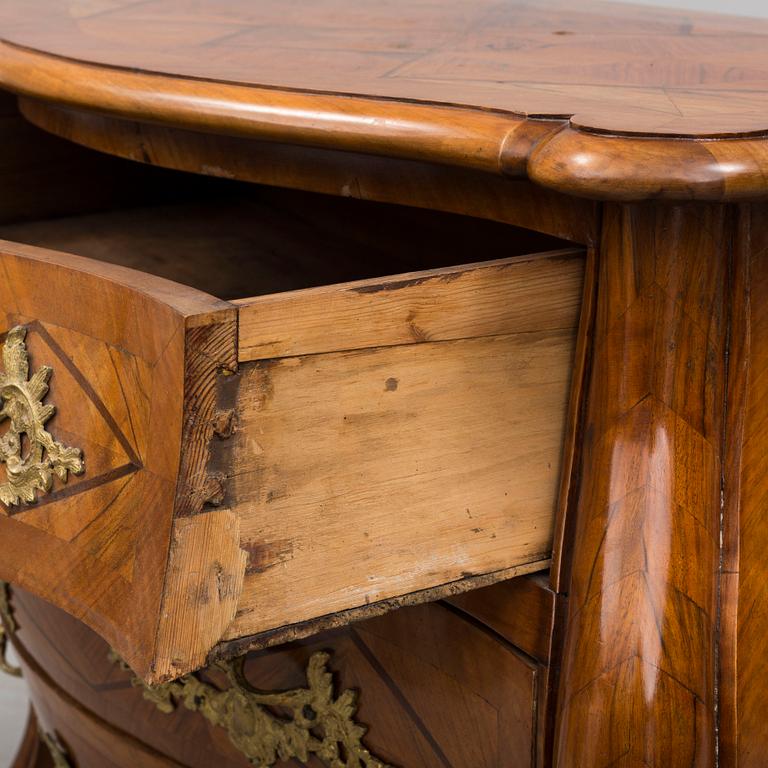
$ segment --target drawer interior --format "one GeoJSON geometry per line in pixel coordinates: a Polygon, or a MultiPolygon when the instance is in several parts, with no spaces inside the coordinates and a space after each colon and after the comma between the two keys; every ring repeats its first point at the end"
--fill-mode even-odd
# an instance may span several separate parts
{"type": "Polygon", "coordinates": [[[553,237],[491,221],[445,213],[214,179],[190,178],[187,174],[139,168],[143,180],[135,178],[135,208],[124,202],[107,210],[3,224],[0,228],[0,238],[80,255],[126,266],[179,282],[226,300],[493,259],[562,248],[566,243],[553,237]],[[152,195],[159,198],[153,205],[139,205],[152,195]]]}
{"type": "MultiPolygon", "coordinates": [[[[71,564],[120,574],[115,591],[147,601],[146,621],[135,630],[100,606],[82,616],[154,680],[167,679],[201,665],[209,655],[274,644],[411,603],[429,601],[549,565],[568,397],[583,281],[583,250],[566,241],[496,221],[424,209],[190,175],[99,155],[40,135],[24,158],[44,157],[37,176],[0,142],[0,175],[13,173],[21,196],[0,196],[0,238],[6,240],[6,311],[34,327],[27,339],[32,360],[56,363],[49,397],[58,407],[54,429],[86,454],[88,470],[47,503],[15,512],[16,535],[46,535],[44,548],[66,546],[71,564]],[[154,294],[132,288],[153,280],[94,262],[125,266],[204,291],[208,296],[160,281],[154,294]],[[144,584],[140,558],[156,562],[157,579],[144,584]],[[169,309],[180,296],[200,308],[183,315],[169,309]],[[124,447],[134,458],[124,466],[116,461],[124,447]],[[167,538],[146,536],[147,530],[168,530],[167,538]],[[105,481],[95,474],[102,456],[105,481]]],[[[56,602],[77,614],[85,586],[73,580],[56,586],[56,602]]],[[[45,597],[54,591],[30,577],[24,584],[45,597]]],[[[0,116],[0,134],[16,118],[0,116]]]]}

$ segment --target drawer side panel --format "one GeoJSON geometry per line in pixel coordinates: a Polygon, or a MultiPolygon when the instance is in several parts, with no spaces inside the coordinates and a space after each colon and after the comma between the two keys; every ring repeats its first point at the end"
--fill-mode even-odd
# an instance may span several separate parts
{"type": "MultiPolygon", "coordinates": [[[[233,435],[219,445],[219,465],[226,468],[224,506],[240,519],[241,546],[248,554],[244,584],[236,615],[224,638],[252,647],[271,644],[408,603],[425,601],[547,566],[550,556],[566,411],[576,331],[578,305],[564,309],[580,293],[583,261],[573,257],[563,262],[559,294],[553,295],[545,281],[533,281],[526,306],[536,305],[537,319],[531,322],[530,312],[507,311],[500,334],[438,340],[414,340],[405,344],[264,360],[241,364],[238,378],[233,435]]],[[[465,276],[432,284],[402,281],[402,290],[433,291],[430,307],[437,326],[458,306],[454,292],[465,276]]],[[[501,295],[488,302],[480,276],[475,275],[477,317],[490,329],[487,310],[501,295]]],[[[367,297],[385,328],[387,311],[380,302],[382,291],[356,294],[367,297]]],[[[471,292],[458,302],[471,325],[471,292]]],[[[388,299],[387,306],[407,312],[407,300],[388,299]]]]}

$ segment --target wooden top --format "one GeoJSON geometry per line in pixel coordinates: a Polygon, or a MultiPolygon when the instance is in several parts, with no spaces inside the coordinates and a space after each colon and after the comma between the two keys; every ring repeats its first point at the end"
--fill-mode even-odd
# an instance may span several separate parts
{"type": "Polygon", "coordinates": [[[1,0],[0,9],[0,83],[23,94],[59,104],[209,131],[445,162],[521,176],[572,194],[614,199],[667,198],[735,199],[763,195],[768,189],[768,21],[576,0],[538,4],[484,0],[115,0],[1,0]]]}

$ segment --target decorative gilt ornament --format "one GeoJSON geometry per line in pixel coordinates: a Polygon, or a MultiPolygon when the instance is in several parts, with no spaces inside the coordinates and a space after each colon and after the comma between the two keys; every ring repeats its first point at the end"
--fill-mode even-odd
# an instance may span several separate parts
{"type": "MultiPolygon", "coordinates": [[[[169,683],[150,687],[134,676],[131,684],[143,690],[144,698],[155,704],[160,711],[170,713],[180,704],[193,711],[199,711],[210,723],[225,728],[233,744],[258,768],[269,768],[279,760],[286,761],[295,758],[305,763],[313,754],[329,768],[392,768],[370,754],[361,742],[367,728],[355,722],[356,692],[347,690],[334,700],[332,674],[325,668],[330,655],[319,651],[310,658],[307,669],[308,688],[276,692],[261,691],[252,687],[243,674],[245,657],[216,664],[227,676],[230,686],[223,691],[192,674],[169,683]]],[[[111,659],[129,671],[125,662],[112,651],[111,659]]]]}
{"type": "Polygon", "coordinates": [[[17,627],[10,602],[9,589],[8,582],[0,581],[0,671],[15,677],[20,677],[22,673],[18,667],[13,666],[7,661],[6,656],[7,648],[10,637],[15,633],[17,627]]]}
{"type": "Polygon", "coordinates": [[[54,474],[64,483],[67,479],[67,473],[80,474],[84,470],[81,450],[57,443],[44,426],[54,413],[54,405],[43,405],[42,400],[48,391],[48,381],[53,370],[43,365],[30,379],[28,355],[25,344],[26,329],[18,325],[8,333],[2,352],[4,371],[0,373],[0,397],[2,404],[0,411],[0,422],[9,418],[10,427],[0,440],[0,460],[6,464],[7,482],[0,484],[0,500],[7,505],[36,501],[38,491],[44,494],[50,490],[54,474]]]}
{"type": "Polygon", "coordinates": [[[64,750],[55,734],[50,734],[45,732],[41,732],[41,736],[43,741],[49,750],[54,768],[73,768],[64,750]]]}

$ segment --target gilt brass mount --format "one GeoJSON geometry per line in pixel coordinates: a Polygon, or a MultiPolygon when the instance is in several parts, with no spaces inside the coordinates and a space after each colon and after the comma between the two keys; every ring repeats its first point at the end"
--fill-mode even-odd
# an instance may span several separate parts
{"type": "Polygon", "coordinates": [[[4,672],[12,676],[19,677],[22,673],[20,669],[10,664],[6,659],[6,655],[9,639],[15,632],[17,628],[10,601],[9,586],[6,582],[0,580],[0,671],[4,672]]]}
{"type": "MultiPolygon", "coordinates": [[[[335,699],[332,676],[326,667],[330,655],[319,651],[310,658],[307,669],[308,687],[278,692],[261,691],[252,687],[244,675],[244,657],[216,665],[227,675],[229,687],[222,690],[192,674],[166,684],[150,687],[135,676],[131,683],[143,691],[143,696],[163,712],[170,713],[180,704],[193,711],[198,711],[210,722],[225,729],[234,745],[258,768],[269,768],[279,760],[286,761],[295,758],[305,763],[312,754],[330,768],[392,768],[370,754],[361,741],[367,729],[353,720],[357,709],[355,691],[347,690],[335,699]]],[[[128,671],[128,666],[113,652],[110,657],[128,671]]]]}
{"type": "Polygon", "coordinates": [[[73,768],[64,749],[58,739],[57,735],[41,731],[40,734],[42,740],[48,749],[53,764],[53,768],[73,768]]]}
{"type": "Polygon", "coordinates": [[[29,360],[25,343],[26,329],[18,325],[8,333],[2,352],[4,370],[0,374],[0,422],[10,419],[10,426],[0,440],[0,461],[5,462],[7,481],[0,484],[0,501],[7,505],[15,505],[21,502],[35,502],[39,492],[44,494],[50,491],[54,475],[66,483],[68,472],[79,474],[83,472],[82,454],[79,449],[65,446],[55,440],[44,426],[55,412],[53,404],[44,405],[42,401],[48,391],[48,381],[52,373],[51,367],[43,366],[29,379],[29,360]]]}

